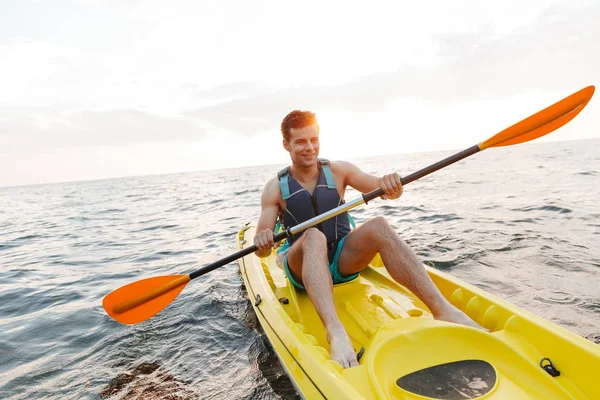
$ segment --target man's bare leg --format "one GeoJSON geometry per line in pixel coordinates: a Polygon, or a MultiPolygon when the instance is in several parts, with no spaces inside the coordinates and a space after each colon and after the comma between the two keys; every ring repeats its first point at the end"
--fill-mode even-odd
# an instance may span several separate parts
{"type": "Polygon", "coordinates": [[[345,368],[352,367],[358,365],[357,357],[347,333],[337,314],[333,298],[333,285],[328,266],[326,237],[317,229],[311,228],[306,231],[291,248],[288,254],[288,265],[295,278],[302,277],[302,284],[306,289],[309,297],[326,330],[327,338],[331,348],[330,355],[331,359],[340,363],[345,368]]]}
{"type": "Polygon", "coordinates": [[[377,217],[368,221],[350,233],[346,239],[338,263],[339,270],[342,276],[349,276],[365,268],[378,251],[386,267],[391,276],[399,283],[406,287],[423,301],[431,311],[436,319],[465,325],[483,329],[463,312],[456,308],[446,300],[430,278],[427,272],[415,254],[383,217],[377,217]]]}

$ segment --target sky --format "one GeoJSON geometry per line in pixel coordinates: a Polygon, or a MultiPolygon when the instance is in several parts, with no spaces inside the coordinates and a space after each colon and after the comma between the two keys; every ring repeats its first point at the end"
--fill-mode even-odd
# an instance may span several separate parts
{"type": "MultiPolygon", "coordinates": [[[[296,109],[316,111],[321,127],[321,156],[334,160],[380,155],[467,148],[483,140],[526,117],[587,86],[600,84],[600,0],[540,1],[536,0],[400,2],[396,1],[214,1],[4,0],[0,2],[0,186],[7,186],[204,170],[289,162],[281,143],[280,122],[289,111],[296,109]]],[[[567,125],[539,141],[559,141],[600,137],[600,100],[593,98],[584,111],[567,125]]]]}

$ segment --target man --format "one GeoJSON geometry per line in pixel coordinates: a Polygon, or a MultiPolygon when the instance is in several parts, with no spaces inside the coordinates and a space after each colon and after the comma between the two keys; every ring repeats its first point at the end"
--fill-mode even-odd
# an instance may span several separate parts
{"type": "MultiPolygon", "coordinates": [[[[422,264],[412,251],[383,217],[375,217],[353,230],[349,226],[347,212],[296,235],[288,240],[289,246],[278,257],[290,282],[300,289],[305,289],[325,327],[331,350],[330,357],[346,368],[358,365],[357,358],[345,329],[338,317],[333,300],[333,284],[354,280],[379,251],[388,272],[394,279],[417,295],[428,307],[436,319],[482,328],[446,300],[431,280],[422,264]]],[[[301,223],[342,203],[346,187],[350,186],[364,194],[381,187],[387,199],[396,199],[401,196],[403,189],[400,177],[396,173],[385,175],[381,178],[365,173],[349,162],[338,161],[329,163],[319,160],[319,125],[313,112],[296,110],[289,113],[282,122],[283,147],[289,152],[292,164],[267,183],[261,196],[261,214],[257,225],[254,243],[258,249],[255,253],[258,257],[267,257],[274,246],[273,230],[278,218],[288,227],[301,223]]]]}

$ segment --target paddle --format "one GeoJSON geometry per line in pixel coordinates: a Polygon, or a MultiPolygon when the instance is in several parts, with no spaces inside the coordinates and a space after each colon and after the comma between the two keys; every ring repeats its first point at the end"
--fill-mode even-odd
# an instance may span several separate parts
{"type": "MultiPolygon", "coordinates": [[[[141,322],[157,314],[172,302],[183,289],[189,281],[256,251],[257,247],[253,245],[188,274],[153,277],[135,282],[122,287],[108,294],[103,301],[103,307],[110,316],[121,323],[134,324],[141,322]]],[[[403,185],[407,184],[476,153],[491,147],[507,146],[530,141],[545,135],[563,126],[575,117],[586,105],[594,94],[595,86],[589,86],[571,95],[549,107],[527,118],[484,141],[405,177],[401,178],[403,185]]],[[[379,188],[356,199],[275,235],[274,241],[277,242],[318,224],[326,220],[383,195],[383,190],[379,188]]]]}

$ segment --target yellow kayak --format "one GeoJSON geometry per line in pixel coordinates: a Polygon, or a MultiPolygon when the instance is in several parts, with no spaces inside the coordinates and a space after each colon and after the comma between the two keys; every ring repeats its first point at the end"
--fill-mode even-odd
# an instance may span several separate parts
{"type": "MultiPolygon", "coordinates": [[[[323,326],[306,293],[295,288],[276,264],[274,250],[269,257],[261,259],[250,253],[237,261],[256,314],[279,359],[301,396],[311,399],[600,399],[600,346],[484,291],[439,271],[426,267],[431,278],[447,299],[490,332],[485,332],[465,326],[434,320],[429,310],[419,299],[389,276],[378,255],[356,280],[334,286],[334,300],[341,320],[348,332],[357,353],[361,353],[359,366],[347,369],[329,358],[329,348],[323,326]]],[[[247,223],[236,237],[239,251],[252,245],[256,227],[247,223]]]]}

